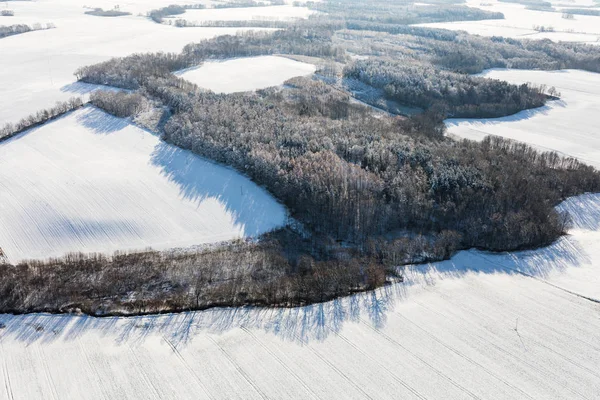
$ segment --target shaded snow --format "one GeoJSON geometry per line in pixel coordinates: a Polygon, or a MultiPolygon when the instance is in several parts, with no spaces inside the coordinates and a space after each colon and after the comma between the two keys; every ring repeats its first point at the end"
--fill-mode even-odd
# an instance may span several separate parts
{"type": "Polygon", "coordinates": [[[71,251],[94,252],[111,252],[117,250],[152,248],[160,249],[216,242],[259,234],[284,224],[286,215],[284,208],[265,191],[245,177],[228,168],[214,164],[161,141],[158,137],[92,107],[87,107],[0,144],[0,245],[11,261],[62,255],[71,251]]]}
{"type": "Polygon", "coordinates": [[[514,70],[495,69],[484,72],[481,76],[505,80],[517,84],[527,83],[544,84],[556,87],[561,94],[560,100],[549,102],[541,108],[523,111],[508,117],[485,119],[450,119],[446,121],[448,133],[464,138],[480,140],[487,135],[492,134],[525,142],[544,150],[556,150],[563,154],[576,157],[589,164],[600,167],[600,137],[598,133],[598,117],[600,113],[600,74],[575,70],[550,71],[514,70]]]}
{"type": "Polygon", "coordinates": [[[207,62],[199,67],[185,70],[178,73],[179,76],[196,84],[203,88],[219,93],[228,93],[250,91],[283,84],[287,80],[294,77],[312,74],[317,68],[313,65],[300,62],[283,57],[271,56],[258,56],[260,57],[240,58],[221,61],[207,62]]]}

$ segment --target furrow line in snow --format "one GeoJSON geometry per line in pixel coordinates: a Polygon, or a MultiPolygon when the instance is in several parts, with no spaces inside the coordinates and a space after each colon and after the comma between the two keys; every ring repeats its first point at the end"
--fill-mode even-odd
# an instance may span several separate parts
{"type": "MultiPolygon", "coordinates": [[[[329,360],[324,357],[320,354],[311,346],[306,347],[318,358],[326,364],[340,376],[343,378],[353,387],[359,392],[363,394],[367,398],[371,400],[375,400],[351,379],[333,363],[329,360]]],[[[300,342],[304,342],[302,338],[295,334],[295,336],[300,342]]]]}
{"type": "Polygon", "coordinates": [[[151,389],[154,394],[156,398],[160,400],[162,397],[160,393],[156,387],[153,382],[148,376],[146,372],[134,351],[128,343],[127,348],[132,357],[132,359],[135,365],[140,372],[141,377],[146,384],[151,389]]]}
{"type": "Polygon", "coordinates": [[[95,376],[99,383],[100,392],[105,400],[110,400],[106,393],[104,389],[104,380],[96,367],[91,361],[91,360],[85,346],[82,345],[80,341],[76,339],[78,345],[85,359],[86,363],[93,372],[93,376],[95,376]]]}
{"type": "MultiPolygon", "coordinates": [[[[535,276],[519,270],[507,266],[492,260],[481,254],[479,256],[489,262],[506,270],[509,270],[517,273],[521,275],[538,281],[570,294],[591,302],[598,304],[600,304],[600,300],[581,294],[559,286],[542,279],[535,276]]],[[[510,256],[510,253],[506,253],[506,254],[510,256]]]]}
{"type": "Polygon", "coordinates": [[[184,358],[183,356],[173,343],[163,335],[162,338],[172,350],[177,357],[183,365],[188,371],[197,381],[200,386],[204,392],[209,398],[214,399],[214,396],[210,393],[202,382],[200,378],[194,370],[190,366],[184,358]]]}
{"type": "MultiPolygon", "coordinates": [[[[7,393],[7,395],[10,400],[14,400],[14,396],[10,379],[8,367],[6,359],[8,358],[4,356],[2,357],[3,361],[3,366],[5,389],[7,393]]],[[[6,354],[3,349],[3,344],[1,339],[0,342],[0,348],[4,354],[6,354]]]]}
{"type": "Polygon", "coordinates": [[[399,347],[419,360],[427,366],[439,376],[445,379],[453,385],[467,394],[471,397],[475,399],[482,400],[480,397],[448,376],[421,357],[411,351],[396,340],[391,337],[380,330],[371,326],[371,324],[363,319],[364,318],[359,318],[360,322],[367,327],[391,343],[398,347],[399,347]]]}
{"type": "Polygon", "coordinates": [[[410,320],[400,313],[399,312],[395,312],[399,317],[411,324],[426,335],[450,351],[462,358],[475,365],[488,374],[512,389],[520,393],[524,396],[532,400],[536,399],[521,389],[513,385],[509,382],[499,376],[482,364],[473,359],[454,347],[447,344],[431,333],[414,322],[410,320]]]}
{"type": "Polygon", "coordinates": [[[51,395],[52,398],[57,400],[61,398],[60,397],[56,388],[54,381],[51,376],[49,368],[47,363],[47,359],[44,354],[43,350],[41,346],[37,345],[37,351],[42,364],[43,371],[49,387],[50,387],[51,395]]]}
{"type": "MultiPolygon", "coordinates": [[[[509,351],[505,348],[496,344],[496,340],[490,340],[490,338],[473,332],[473,330],[469,330],[472,336],[476,337],[481,342],[493,347],[498,351],[506,355],[512,359],[527,366],[529,368],[537,372],[546,379],[556,382],[557,381],[561,381],[561,387],[564,388],[573,394],[587,400],[592,400],[583,394],[567,385],[562,376],[551,371],[539,364],[530,362],[525,358],[517,355],[509,351]]],[[[416,304],[446,320],[449,313],[463,324],[471,325],[474,329],[485,329],[481,326],[473,323],[473,322],[454,313],[450,310],[446,310],[442,313],[425,305],[418,301],[417,300],[416,304]]],[[[488,330],[489,334],[500,342],[503,338],[491,330],[488,330]]],[[[458,306],[466,312],[473,315],[475,314],[471,311],[458,306]]]]}
{"type": "Polygon", "coordinates": [[[270,349],[263,343],[249,330],[243,326],[240,328],[244,331],[270,355],[292,376],[300,383],[307,393],[310,393],[311,397],[318,399],[320,398],[291,368],[284,362],[270,349]]]}
{"type": "Polygon", "coordinates": [[[418,398],[421,399],[427,400],[427,398],[416,390],[403,380],[387,367],[366,352],[361,349],[347,338],[338,332],[335,332],[331,327],[327,326],[325,327],[331,332],[367,358],[373,361],[386,371],[390,376],[418,398]]]}
{"type": "Polygon", "coordinates": [[[255,383],[239,365],[225,350],[221,345],[210,336],[206,336],[219,350],[225,357],[234,367],[252,388],[258,393],[262,399],[268,399],[268,396],[265,395],[255,383]]]}

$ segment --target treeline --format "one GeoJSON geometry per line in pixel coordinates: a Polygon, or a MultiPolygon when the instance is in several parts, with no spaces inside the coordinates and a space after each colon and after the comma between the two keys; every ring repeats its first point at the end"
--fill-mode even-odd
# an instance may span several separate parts
{"type": "Polygon", "coordinates": [[[172,72],[200,64],[207,59],[216,59],[275,54],[293,54],[335,59],[345,59],[345,52],[342,48],[334,46],[331,42],[332,31],[317,31],[301,29],[290,29],[271,33],[261,32],[247,32],[236,35],[226,35],[185,46],[183,52],[178,54],[165,53],[136,54],[122,58],[115,58],[99,64],[79,68],[75,73],[78,80],[89,83],[108,85],[129,89],[136,89],[145,84],[149,77],[166,77],[172,72]]]}
{"type": "Polygon", "coordinates": [[[218,9],[231,8],[239,8],[260,7],[280,5],[285,5],[285,1],[281,0],[273,0],[266,3],[264,2],[259,2],[251,0],[237,0],[235,1],[231,1],[220,4],[213,4],[212,8],[218,9]]]}
{"type": "Polygon", "coordinates": [[[423,6],[416,6],[410,2],[368,1],[346,0],[341,2],[335,1],[324,1],[312,3],[309,8],[327,14],[326,18],[343,20],[366,21],[377,23],[401,25],[424,23],[461,21],[497,19],[503,19],[504,15],[499,12],[493,12],[467,6],[442,4],[423,6]]]}
{"type": "Polygon", "coordinates": [[[86,15],[100,16],[105,17],[114,17],[131,15],[131,13],[123,11],[120,10],[116,8],[111,10],[104,10],[101,8],[95,8],[95,9],[88,11],[85,12],[86,15]]]}
{"type": "Polygon", "coordinates": [[[0,39],[6,37],[10,36],[29,32],[33,31],[46,29],[50,29],[55,28],[53,24],[49,23],[44,26],[44,25],[37,23],[31,26],[24,24],[19,24],[7,26],[0,26],[0,39]]]}
{"type": "Polygon", "coordinates": [[[547,39],[541,40],[521,40],[499,37],[485,37],[447,30],[417,27],[411,27],[369,23],[347,22],[348,30],[338,31],[333,37],[333,43],[353,53],[378,57],[383,56],[397,58],[417,59],[451,71],[472,74],[491,68],[540,69],[546,70],[569,69],[579,69],[600,73],[600,47],[592,45],[565,42],[555,43],[547,39]]]}
{"type": "Polygon", "coordinates": [[[192,21],[188,21],[184,19],[177,19],[171,24],[176,27],[231,27],[248,28],[252,27],[257,28],[264,28],[283,29],[291,26],[292,22],[288,21],[276,20],[218,20],[192,21]]]}
{"type": "Polygon", "coordinates": [[[83,312],[93,316],[128,315],[205,309],[217,306],[296,306],[325,301],[343,295],[375,288],[384,284],[387,277],[394,274],[392,270],[367,259],[357,258],[349,262],[339,259],[319,261],[306,252],[310,244],[290,231],[279,231],[269,235],[257,243],[234,242],[213,250],[180,253],[166,252],[116,253],[112,256],[72,254],[63,258],[44,261],[28,261],[16,265],[0,264],[0,313],[58,312],[83,312]]]}
{"type": "Polygon", "coordinates": [[[575,15],[594,16],[600,16],[600,10],[596,9],[571,8],[567,9],[561,9],[560,11],[563,13],[575,15]]]}
{"type": "Polygon", "coordinates": [[[158,9],[149,11],[147,15],[152,20],[157,23],[162,23],[165,18],[177,15],[180,15],[185,13],[187,9],[202,9],[206,7],[201,4],[195,4],[193,5],[171,5],[158,9]]]}
{"type": "Polygon", "coordinates": [[[552,4],[550,2],[543,0],[498,0],[499,2],[519,4],[532,7],[547,8],[552,8],[552,4]]]}
{"type": "Polygon", "coordinates": [[[40,111],[27,117],[23,118],[18,122],[14,124],[9,122],[0,128],[0,140],[6,139],[24,131],[40,125],[66,113],[82,107],[84,103],[81,98],[76,98],[74,97],[65,102],[58,102],[54,107],[40,111]]]}
{"type": "Polygon", "coordinates": [[[138,93],[132,93],[98,90],[91,93],[90,98],[90,102],[96,106],[103,109],[109,113],[120,118],[124,118],[136,115],[149,108],[149,104],[145,97],[138,93]]]}
{"type": "Polygon", "coordinates": [[[429,109],[436,106],[444,111],[444,116],[471,118],[482,118],[499,117],[513,114],[519,111],[542,106],[545,102],[547,96],[538,88],[526,84],[520,85],[513,85],[503,81],[477,77],[445,71],[418,63],[409,63],[405,60],[399,61],[388,59],[370,59],[357,61],[344,68],[344,77],[359,80],[374,87],[383,89],[387,97],[402,104],[429,109]]]}
{"type": "Polygon", "coordinates": [[[15,16],[14,11],[10,10],[4,10],[0,11],[0,16],[15,16]]]}

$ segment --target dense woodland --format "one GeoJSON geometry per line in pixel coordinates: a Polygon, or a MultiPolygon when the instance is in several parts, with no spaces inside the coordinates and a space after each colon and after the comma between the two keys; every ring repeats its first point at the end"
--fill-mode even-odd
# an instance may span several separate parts
{"type": "MultiPolygon", "coordinates": [[[[77,256],[0,268],[0,273],[18,284],[0,286],[1,311],[71,311],[79,309],[92,314],[135,313],[204,308],[223,305],[292,305],[305,304],[383,285],[398,265],[449,258],[456,250],[473,247],[495,251],[526,249],[550,244],[566,231],[570,220],[553,207],[568,196],[600,190],[600,174],[593,168],[555,153],[540,153],[523,144],[494,137],[478,142],[445,138],[443,119],[449,116],[499,116],[542,105],[555,90],[467,76],[491,67],[534,68],[577,68],[600,72],[600,49],[595,46],[474,36],[461,32],[406,26],[413,17],[434,19],[474,12],[470,18],[493,17],[441,0],[436,7],[416,7],[399,2],[346,0],[340,3],[327,1],[310,6],[329,13],[271,32],[252,32],[223,36],[186,46],[181,53],[137,54],[78,69],[76,76],[81,81],[127,88],[130,92],[95,92],[90,102],[110,113],[142,124],[141,117],[153,114],[154,128],[170,143],[241,171],[266,189],[289,209],[291,223],[285,228],[247,242],[199,252],[151,252],[105,256],[77,256]],[[316,76],[291,79],[283,86],[250,93],[214,94],[173,75],[174,71],[202,64],[206,60],[269,54],[314,57],[322,63],[316,76]],[[370,108],[354,102],[343,81],[355,80],[402,104],[419,106],[425,111],[409,118],[374,114],[370,108]]],[[[171,10],[154,15],[158,20],[170,14],[171,10]]]]}
{"type": "MultiPolygon", "coordinates": [[[[502,81],[482,78],[436,69],[431,66],[418,63],[409,64],[404,60],[398,61],[391,59],[369,59],[355,62],[344,69],[344,77],[359,80],[376,88],[383,89],[387,97],[402,104],[429,109],[435,107],[445,109],[444,116],[461,117],[498,117],[513,114],[522,110],[542,106],[545,102],[546,96],[541,89],[525,84],[518,86],[502,81]]],[[[555,89],[550,89],[550,94],[555,94],[555,89]]]]}

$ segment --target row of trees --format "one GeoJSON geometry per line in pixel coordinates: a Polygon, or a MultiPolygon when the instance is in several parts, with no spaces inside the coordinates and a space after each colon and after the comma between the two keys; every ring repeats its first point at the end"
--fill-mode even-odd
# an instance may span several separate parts
{"type": "Polygon", "coordinates": [[[31,26],[24,24],[19,24],[7,26],[0,26],[0,39],[6,37],[10,36],[29,32],[39,30],[47,29],[51,29],[55,27],[52,23],[49,23],[44,25],[37,23],[31,26]]]}
{"type": "Polygon", "coordinates": [[[206,309],[218,306],[296,306],[329,300],[336,297],[381,286],[394,271],[368,258],[355,258],[349,261],[333,258],[326,261],[315,260],[307,251],[309,244],[291,231],[283,230],[270,234],[258,243],[235,242],[213,250],[178,253],[149,251],[137,253],[116,253],[112,256],[71,254],[59,259],[24,262],[15,266],[0,263],[0,313],[50,312],[83,312],[94,316],[126,315],[206,309]]]}
{"type": "Polygon", "coordinates": [[[366,2],[355,0],[347,0],[342,2],[332,1],[315,2],[310,7],[327,15],[325,18],[344,20],[365,21],[387,24],[404,25],[423,23],[499,19],[503,19],[504,15],[499,12],[493,12],[461,5],[447,4],[441,4],[426,6],[415,6],[412,1],[391,2],[378,0],[366,2]]]}
{"type": "Polygon", "coordinates": [[[83,102],[81,98],[76,98],[74,97],[65,102],[59,102],[52,108],[42,110],[23,118],[18,122],[14,124],[9,122],[0,128],[0,140],[8,138],[26,130],[40,125],[46,122],[83,106],[83,102]]]}

